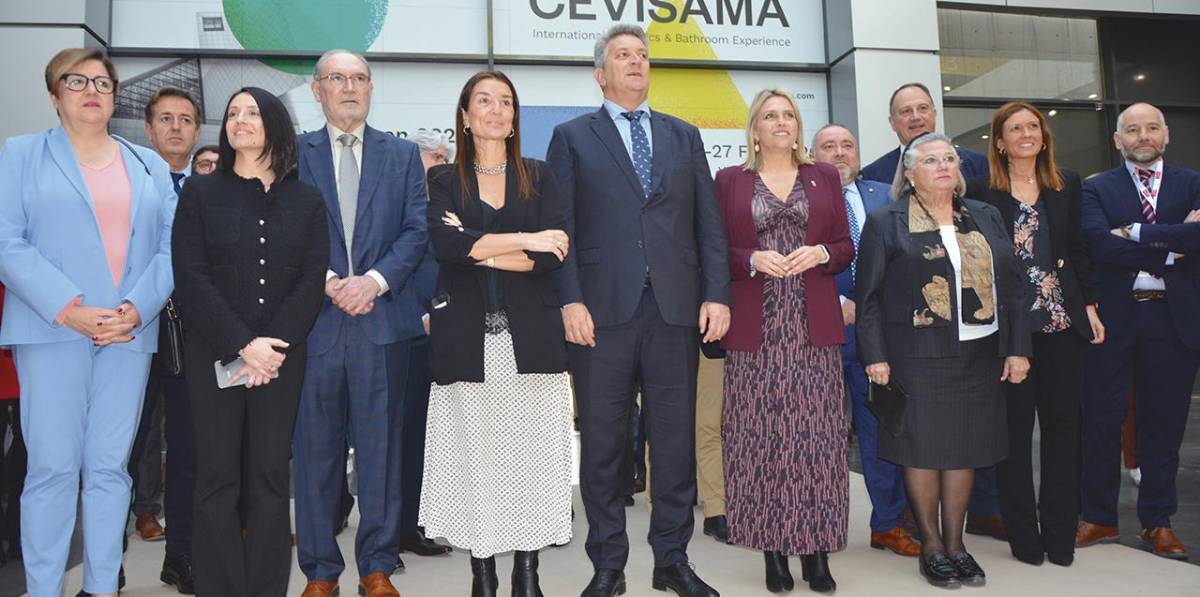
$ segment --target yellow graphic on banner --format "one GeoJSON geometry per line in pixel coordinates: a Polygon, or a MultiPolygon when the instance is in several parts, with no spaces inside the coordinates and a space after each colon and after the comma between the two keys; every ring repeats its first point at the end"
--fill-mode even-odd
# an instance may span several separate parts
{"type": "MultiPolygon", "coordinates": [[[[727,70],[704,69],[655,68],[649,95],[649,103],[656,108],[689,122],[701,129],[742,129],[748,116],[748,107],[727,70]]],[[[717,60],[716,54],[704,37],[698,19],[689,19],[685,22],[662,23],[652,20],[647,32],[650,39],[650,54],[653,59],[717,60]]],[[[678,9],[682,10],[681,0],[670,0],[678,9]]]]}

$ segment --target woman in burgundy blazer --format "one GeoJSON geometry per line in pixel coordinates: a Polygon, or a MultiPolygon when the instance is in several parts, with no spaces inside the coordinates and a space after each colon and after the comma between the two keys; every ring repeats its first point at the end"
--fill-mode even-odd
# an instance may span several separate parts
{"type": "Polygon", "coordinates": [[[720,171],[715,179],[729,244],[732,294],[731,327],[721,343],[726,352],[722,427],[728,542],[764,551],[767,589],[775,593],[792,589],[794,584],[786,563],[789,556],[800,556],[810,589],[827,593],[837,588],[828,567],[827,553],[845,548],[848,510],[847,435],[840,345],[846,341],[835,277],[852,262],[854,254],[838,173],[833,166],[813,163],[803,149],[799,111],[791,95],[783,90],[764,90],[753,101],[747,128],[749,155],[745,164],[720,171]]]}

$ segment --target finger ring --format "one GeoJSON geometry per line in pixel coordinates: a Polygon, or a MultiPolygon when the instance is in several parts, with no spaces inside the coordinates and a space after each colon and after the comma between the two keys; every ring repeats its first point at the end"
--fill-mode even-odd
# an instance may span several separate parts
{"type": "Polygon", "coordinates": [[[555,245],[558,247],[561,247],[562,245],[561,241],[555,241],[555,245]]]}

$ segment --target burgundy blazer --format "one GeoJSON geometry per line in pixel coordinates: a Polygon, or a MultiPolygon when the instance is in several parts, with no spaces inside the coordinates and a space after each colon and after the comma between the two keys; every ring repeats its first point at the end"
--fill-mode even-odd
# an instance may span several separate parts
{"type": "MultiPolygon", "coordinates": [[[[850,265],[854,257],[854,248],[850,235],[838,171],[831,164],[800,165],[799,172],[809,203],[809,216],[806,238],[807,245],[824,244],[830,255],[830,261],[804,272],[807,325],[809,340],[814,346],[828,346],[847,342],[836,285],[836,275],[850,265]]],[[[736,166],[721,169],[716,176],[718,196],[729,243],[732,300],[730,329],[721,342],[723,349],[737,351],[752,351],[758,349],[763,339],[763,290],[766,274],[749,275],[750,255],[760,248],[751,209],[754,190],[755,172],[736,166]]]]}

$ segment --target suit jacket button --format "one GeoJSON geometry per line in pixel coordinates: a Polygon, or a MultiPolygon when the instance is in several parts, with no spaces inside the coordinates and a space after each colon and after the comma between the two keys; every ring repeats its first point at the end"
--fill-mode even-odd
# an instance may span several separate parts
{"type": "Polygon", "coordinates": [[[264,266],[266,262],[266,260],[264,259],[259,259],[259,262],[260,266],[264,266]]]}
{"type": "Polygon", "coordinates": [[[260,237],[259,239],[260,245],[266,243],[266,239],[264,237],[260,237]]]}
{"type": "Polygon", "coordinates": [[[261,279],[260,277],[259,282],[260,285],[265,285],[265,279],[261,279]]]}
{"type": "Polygon", "coordinates": [[[644,248],[644,244],[642,240],[638,240],[637,243],[637,247],[638,249],[642,249],[644,248]]]}
{"type": "Polygon", "coordinates": [[[261,305],[265,303],[265,299],[263,298],[259,298],[257,302],[261,305]]]}
{"type": "Polygon", "coordinates": [[[1058,268],[1062,268],[1065,262],[1061,258],[1057,260],[1057,266],[1058,268]]]}

